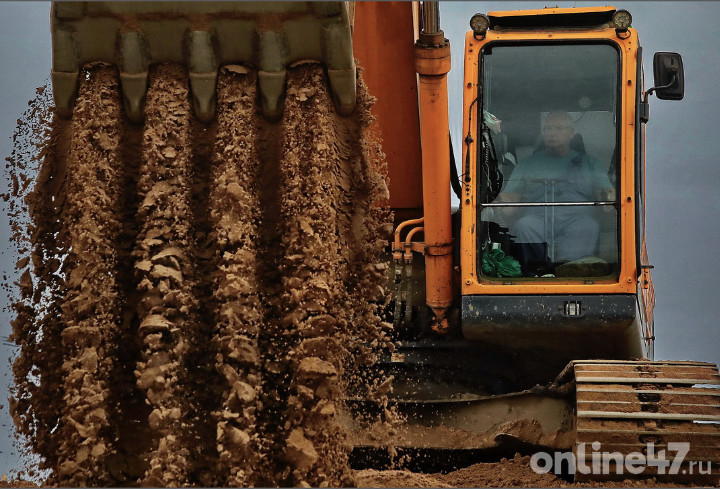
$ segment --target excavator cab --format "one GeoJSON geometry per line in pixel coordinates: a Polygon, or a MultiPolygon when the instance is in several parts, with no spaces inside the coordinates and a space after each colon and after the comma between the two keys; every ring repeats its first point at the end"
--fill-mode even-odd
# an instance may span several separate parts
{"type": "Polygon", "coordinates": [[[469,155],[471,181],[466,187],[461,236],[463,253],[462,327],[465,338],[530,349],[544,348],[552,355],[548,362],[560,370],[562,363],[584,358],[625,359],[647,357],[652,340],[651,324],[638,308],[638,253],[644,237],[636,235],[635,221],[643,216],[634,203],[642,197],[636,169],[642,157],[635,147],[636,109],[642,79],[638,77],[637,35],[633,29],[620,30],[612,24],[617,12],[613,7],[578,9],[546,9],[535,11],[493,12],[475,17],[479,27],[466,37],[466,75],[473,80],[466,92],[466,131],[473,141],[463,148],[469,155]],[[504,134],[515,163],[511,174],[502,174],[492,142],[492,132],[504,134]],[[503,123],[490,128],[486,113],[503,123]]]}
{"type": "Polygon", "coordinates": [[[479,203],[481,207],[478,238],[481,260],[477,272],[486,280],[506,278],[492,266],[481,267],[483,262],[492,263],[493,250],[501,249],[507,260],[514,259],[521,267],[521,273],[512,278],[535,278],[545,281],[558,277],[602,277],[619,273],[617,201],[618,167],[615,159],[619,138],[619,51],[610,44],[577,44],[557,43],[541,44],[529,42],[522,45],[495,43],[486,46],[482,52],[481,71],[483,91],[482,109],[501,121],[500,127],[491,128],[484,122],[480,125],[477,140],[491,141],[487,134],[504,135],[516,165],[508,169],[493,170],[500,158],[494,145],[479,156],[479,165],[488,169],[481,172],[479,203]],[[587,263],[567,264],[584,258],[587,263]]]}

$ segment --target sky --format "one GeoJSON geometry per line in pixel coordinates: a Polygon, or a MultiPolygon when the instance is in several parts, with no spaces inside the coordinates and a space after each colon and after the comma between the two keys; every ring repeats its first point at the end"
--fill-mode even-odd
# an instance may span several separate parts
{"type": "MultiPolygon", "coordinates": [[[[643,48],[647,84],[652,82],[652,54],[657,51],[674,51],[683,55],[685,74],[685,99],[679,102],[651,99],[651,118],[647,128],[647,218],[648,248],[657,300],[655,315],[656,337],[656,359],[693,360],[720,363],[720,330],[716,316],[715,282],[720,276],[720,262],[714,253],[720,248],[720,193],[720,161],[716,155],[720,122],[720,98],[717,87],[720,80],[720,30],[716,27],[720,16],[720,2],[618,2],[612,4],[630,11],[643,48]]],[[[49,21],[49,2],[0,2],[0,103],[0,156],[7,157],[12,149],[11,139],[16,122],[39,87],[49,79],[51,56],[49,21]]],[[[537,8],[548,6],[572,7],[607,5],[602,2],[562,2],[525,1],[521,2],[441,2],[441,25],[452,44],[453,68],[449,76],[451,132],[455,148],[460,148],[463,44],[470,17],[477,12],[537,8]]],[[[9,360],[16,350],[5,341],[10,332],[9,315],[0,311],[0,433],[0,475],[18,467],[18,456],[11,443],[12,422],[9,417],[6,396],[12,381],[9,360]]],[[[0,215],[0,271],[11,276],[15,259],[12,255],[6,217],[0,215]]],[[[0,179],[0,193],[5,191],[5,176],[0,179]]]]}

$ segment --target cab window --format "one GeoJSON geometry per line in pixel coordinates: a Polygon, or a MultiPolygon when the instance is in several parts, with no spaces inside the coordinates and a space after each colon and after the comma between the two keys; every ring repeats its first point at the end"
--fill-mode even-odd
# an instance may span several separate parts
{"type": "Polygon", "coordinates": [[[487,279],[519,278],[537,280],[604,277],[618,273],[619,254],[617,201],[618,187],[619,54],[614,46],[607,44],[519,44],[486,46],[480,58],[483,97],[478,106],[480,150],[478,154],[479,234],[479,274],[487,279]]]}

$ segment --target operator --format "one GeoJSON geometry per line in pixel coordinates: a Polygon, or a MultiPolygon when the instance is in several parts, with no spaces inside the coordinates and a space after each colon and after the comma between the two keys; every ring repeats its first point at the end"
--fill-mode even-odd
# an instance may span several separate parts
{"type": "MultiPolygon", "coordinates": [[[[614,195],[614,188],[598,160],[570,146],[575,133],[574,123],[568,112],[556,111],[548,113],[542,132],[543,148],[520,162],[498,197],[499,202],[588,202],[607,199],[614,195]]],[[[529,264],[548,266],[552,255],[549,248],[555,243],[555,263],[575,260],[595,253],[600,227],[595,210],[592,206],[539,206],[535,207],[508,207],[503,209],[503,215],[509,221],[514,218],[518,218],[511,231],[520,247],[521,255],[518,259],[527,273],[529,264]]]]}

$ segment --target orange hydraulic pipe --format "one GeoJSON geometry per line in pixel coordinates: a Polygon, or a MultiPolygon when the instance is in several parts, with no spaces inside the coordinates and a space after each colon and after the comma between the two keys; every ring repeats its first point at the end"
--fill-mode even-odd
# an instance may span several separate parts
{"type": "Polygon", "coordinates": [[[395,261],[401,261],[402,257],[403,247],[401,239],[401,232],[406,226],[420,224],[424,223],[424,218],[418,218],[405,221],[399,224],[396,229],[394,235],[394,240],[392,249],[393,253],[393,257],[395,261]]]}
{"type": "Polygon", "coordinates": [[[396,229],[394,235],[394,244],[395,244],[394,248],[402,245],[401,238],[401,231],[407,226],[412,225],[423,224],[425,218],[419,218],[417,219],[413,219],[405,221],[399,224],[396,229]]]}
{"type": "Polygon", "coordinates": [[[450,69],[450,45],[442,31],[428,35],[422,33],[415,47],[415,62],[418,75],[422,161],[425,250],[426,286],[426,301],[437,317],[437,324],[447,324],[444,320],[446,310],[452,304],[452,243],[450,193],[450,162],[448,108],[447,75],[450,69]]]}
{"type": "Polygon", "coordinates": [[[407,234],[405,242],[405,249],[404,258],[406,262],[412,262],[412,248],[413,244],[412,239],[415,235],[420,232],[424,232],[424,227],[415,227],[407,234]]]}
{"type": "Polygon", "coordinates": [[[411,243],[414,236],[419,232],[424,232],[424,227],[420,226],[414,228],[407,234],[405,242],[405,248],[409,247],[411,243]]]}

